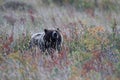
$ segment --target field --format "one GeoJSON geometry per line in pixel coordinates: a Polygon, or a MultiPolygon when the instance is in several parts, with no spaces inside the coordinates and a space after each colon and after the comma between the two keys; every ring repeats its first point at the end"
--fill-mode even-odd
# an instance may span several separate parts
{"type": "Polygon", "coordinates": [[[120,1],[118,0],[113,1],[111,0],[78,0],[78,2],[73,0],[58,0],[60,1],[52,0],[35,0],[31,1],[27,0],[22,0],[17,4],[13,2],[18,0],[5,0],[9,2],[6,4],[4,0],[0,0],[0,80],[120,80],[120,10],[119,12],[120,6],[120,1]],[[54,29],[59,28],[63,36],[64,41],[62,47],[62,51],[58,53],[57,51],[53,52],[53,58],[49,55],[45,55],[45,54],[40,52],[40,51],[36,46],[32,49],[28,49],[29,43],[30,38],[32,34],[43,31],[45,29],[54,29]],[[94,5],[94,1],[98,1],[94,5]]]}

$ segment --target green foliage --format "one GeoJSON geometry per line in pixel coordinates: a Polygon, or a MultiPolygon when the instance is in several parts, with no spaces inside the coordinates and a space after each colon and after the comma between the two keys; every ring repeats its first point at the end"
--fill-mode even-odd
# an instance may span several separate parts
{"type": "Polygon", "coordinates": [[[27,35],[23,37],[24,36],[20,36],[19,38],[15,43],[14,50],[15,52],[19,50],[23,51],[28,49],[29,45],[30,36],[27,34],[27,35]]]}
{"type": "Polygon", "coordinates": [[[108,11],[113,11],[111,10],[116,11],[117,10],[117,6],[116,8],[117,3],[112,3],[112,1],[108,0],[103,0],[102,5],[104,9],[108,11]]]}
{"type": "Polygon", "coordinates": [[[118,30],[116,26],[117,26],[117,23],[115,19],[112,21],[111,27],[112,33],[108,35],[108,36],[110,43],[109,45],[113,48],[117,49],[120,53],[120,43],[119,45],[120,41],[120,33],[118,33],[118,30]]]}
{"type": "Polygon", "coordinates": [[[120,35],[118,35],[118,37],[116,39],[116,47],[118,50],[120,54],[120,35]]]}
{"type": "Polygon", "coordinates": [[[117,77],[119,77],[120,79],[119,73],[120,75],[120,61],[118,64],[117,62],[116,69],[116,73],[117,77]]]}
{"type": "Polygon", "coordinates": [[[74,5],[78,8],[83,9],[83,10],[86,9],[93,9],[94,7],[94,3],[93,3],[90,1],[82,0],[78,0],[79,1],[75,1],[74,5]]]}
{"type": "Polygon", "coordinates": [[[61,5],[69,4],[74,6],[75,7],[80,10],[91,9],[99,8],[100,9],[108,11],[117,11],[120,7],[120,6],[116,7],[118,6],[115,6],[120,4],[116,2],[118,1],[114,1],[114,2],[110,0],[101,0],[99,3],[99,0],[93,0],[95,1],[87,0],[47,0],[45,1],[43,0],[43,2],[49,4],[53,3],[61,5]]]}

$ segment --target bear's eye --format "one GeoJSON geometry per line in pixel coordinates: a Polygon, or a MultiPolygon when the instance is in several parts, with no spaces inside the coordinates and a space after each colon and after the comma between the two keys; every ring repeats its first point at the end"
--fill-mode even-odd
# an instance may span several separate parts
{"type": "Polygon", "coordinates": [[[54,31],[52,34],[53,39],[54,38],[57,38],[57,32],[54,31]]]}

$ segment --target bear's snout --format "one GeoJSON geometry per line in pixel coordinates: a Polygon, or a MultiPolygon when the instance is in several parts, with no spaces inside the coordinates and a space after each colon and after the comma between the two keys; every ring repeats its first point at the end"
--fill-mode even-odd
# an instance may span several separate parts
{"type": "Polygon", "coordinates": [[[58,35],[56,31],[55,30],[52,34],[53,39],[54,38],[58,38],[58,35]]]}

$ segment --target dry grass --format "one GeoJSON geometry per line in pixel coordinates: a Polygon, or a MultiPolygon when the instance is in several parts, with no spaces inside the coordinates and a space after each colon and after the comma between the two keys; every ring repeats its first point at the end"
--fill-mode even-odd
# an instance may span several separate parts
{"type": "Polygon", "coordinates": [[[9,10],[5,12],[0,12],[0,47],[0,79],[3,80],[119,80],[120,76],[119,77],[120,69],[120,60],[119,62],[120,54],[120,44],[119,46],[120,41],[119,20],[119,15],[118,14],[113,12],[109,14],[110,13],[96,11],[94,12],[94,16],[89,9],[86,13],[86,11],[82,12],[78,11],[73,7],[70,6],[62,7],[51,4],[50,6],[40,5],[38,4],[43,4],[37,0],[33,2],[33,6],[34,5],[37,11],[38,12],[27,12],[13,11],[9,10]],[[46,55],[42,53],[41,53],[39,49],[35,48],[31,50],[28,49],[30,35],[37,32],[43,31],[44,28],[55,28],[59,27],[63,35],[64,39],[64,42],[61,53],[54,52],[54,55],[52,59],[50,55],[46,55]],[[10,20],[14,20],[16,21],[12,21],[12,25],[10,20]],[[7,17],[2,17],[5,16],[7,17]]]}

